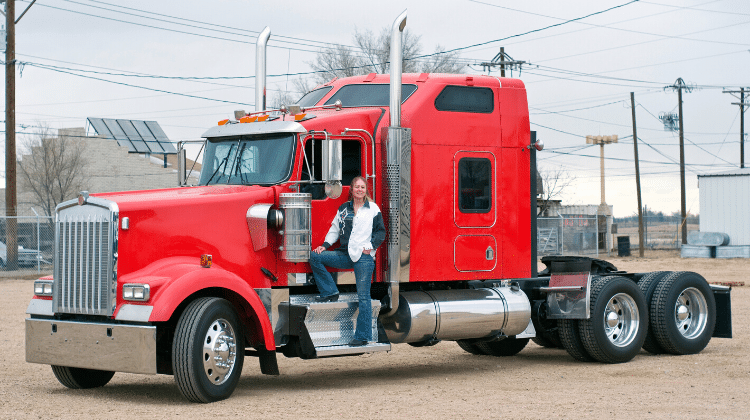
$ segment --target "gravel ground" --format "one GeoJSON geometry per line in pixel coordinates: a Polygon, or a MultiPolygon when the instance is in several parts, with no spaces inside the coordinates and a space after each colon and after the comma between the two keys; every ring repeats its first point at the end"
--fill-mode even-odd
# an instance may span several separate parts
{"type": "MultiPolygon", "coordinates": [[[[507,358],[469,355],[451,341],[426,348],[413,348],[405,344],[395,345],[390,353],[307,361],[279,357],[280,377],[262,376],[255,358],[247,358],[240,385],[230,399],[205,406],[184,401],[170,376],[152,376],[118,373],[106,387],[92,390],[69,390],[58,383],[49,366],[24,362],[24,315],[33,287],[31,280],[0,279],[0,336],[6,349],[0,369],[4,373],[0,382],[0,418],[154,418],[234,416],[269,419],[312,418],[510,418],[745,418],[750,410],[750,359],[748,331],[750,286],[732,289],[734,339],[714,339],[701,354],[688,356],[654,356],[644,351],[629,363],[614,365],[575,362],[564,350],[545,349],[531,343],[519,355],[507,358]]],[[[649,253],[646,258],[609,258],[618,268],[633,271],[681,269],[700,272],[710,281],[744,281],[750,265],[749,260],[681,260],[672,252],[649,253]]]]}

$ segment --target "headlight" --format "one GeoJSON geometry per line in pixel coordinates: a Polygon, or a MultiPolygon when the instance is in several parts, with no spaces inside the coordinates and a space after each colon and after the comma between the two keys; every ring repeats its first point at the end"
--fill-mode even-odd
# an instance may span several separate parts
{"type": "Polygon", "coordinates": [[[53,284],[53,280],[36,280],[34,283],[34,294],[38,296],[43,296],[47,297],[52,296],[53,284]]]}
{"type": "Polygon", "coordinates": [[[150,286],[147,284],[124,284],[123,289],[122,296],[124,300],[135,301],[148,301],[150,297],[150,286]]]}

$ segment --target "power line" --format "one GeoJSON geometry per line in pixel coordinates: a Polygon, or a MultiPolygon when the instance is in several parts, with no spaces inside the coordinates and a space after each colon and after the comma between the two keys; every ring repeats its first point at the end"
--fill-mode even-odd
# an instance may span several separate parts
{"type": "Polygon", "coordinates": [[[510,39],[527,35],[533,33],[539,32],[556,27],[588,18],[597,15],[635,3],[641,0],[631,0],[631,1],[600,11],[576,18],[571,19],[551,25],[502,38],[492,40],[457,48],[416,57],[417,58],[424,58],[464,50],[475,47],[503,41],[510,39]]]}

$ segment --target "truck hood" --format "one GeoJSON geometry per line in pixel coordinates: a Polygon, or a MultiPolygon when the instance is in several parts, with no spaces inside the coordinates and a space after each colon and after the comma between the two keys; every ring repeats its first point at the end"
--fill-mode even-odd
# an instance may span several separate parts
{"type": "Polygon", "coordinates": [[[173,257],[191,257],[198,261],[202,254],[211,254],[214,263],[240,275],[249,275],[253,266],[257,272],[258,253],[254,252],[246,218],[248,209],[255,204],[276,204],[280,186],[266,187],[254,186],[214,185],[207,186],[146,191],[140,191],[96,194],[95,196],[115,202],[119,209],[119,219],[129,218],[128,228],[123,230],[121,222],[118,228],[118,277],[124,276],[164,258],[173,257]]]}

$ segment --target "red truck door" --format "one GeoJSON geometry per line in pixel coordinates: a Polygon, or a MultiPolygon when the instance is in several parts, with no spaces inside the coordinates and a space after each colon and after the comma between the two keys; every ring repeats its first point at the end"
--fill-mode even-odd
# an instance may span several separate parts
{"type": "Polygon", "coordinates": [[[454,180],[453,206],[454,220],[458,233],[454,240],[454,267],[461,272],[493,271],[496,267],[500,252],[494,231],[497,223],[497,157],[490,151],[459,151],[454,156],[453,162],[454,180]]]}

